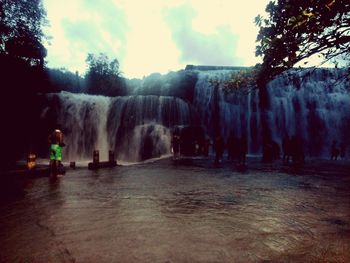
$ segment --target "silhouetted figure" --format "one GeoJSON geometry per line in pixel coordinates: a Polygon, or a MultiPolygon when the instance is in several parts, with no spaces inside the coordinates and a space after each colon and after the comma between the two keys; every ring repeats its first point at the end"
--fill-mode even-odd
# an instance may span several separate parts
{"type": "Polygon", "coordinates": [[[340,158],[344,160],[346,155],[346,144],[344,143],[342,143],[340,147],[340,158]]]}
{"type": "Polygon", "coordinates": [[[280,148],[279,144],[275,141],[271,141],[272,153],[272,160],[276,160],[280,159],[280,148]]]}
{"type": "Polygon", "coordinates": [[[224,146],[223,141],[221,135],[217,135],[214,141],[215,158],[215,163],[217,164],[221,162],[223,154],[224,148],[224,146]]]}
{"type": "Polygon", "coordinates": [[[244,165],[246,164],[246,160],[247,148],[248,148],[246,136],[242,136],[238,141],[238,165],[244,165]]]}
{"type": "Polygon", "coordinates": [[[337,141],[335,140],[333,140],[331,147],[331,160],[337,160],[338,157],[340,152],[339,148],[337,146],[337,141]]]}
{"type": "Polygon", "coordinates": [[[158,155],[158,153],[155,153],[153,152],[154,148],[152,137],[148,134],[147,133],[143,139],[142,144],[142,148],[141,146],[140,152],[141,160],[145,160],[150,159],[156,156],[153,155],[158,155]]]}
{"type": "Polygon", "coordinates": [[[180,136],[178,128],[177,130],[176,128],[173,134],[172,140],[172,144],[173,154],[174,159],[178,157],[180,152],[180,136]]]}
{"type": "Polygon", "coordinates": [[[228,153],[228,160],[229,160],[233,161],[238,159],[239,145],[239,140],[234,135],[230,135],[228,139],[227,145],[228,153]]]}
{"type": "Polygon", "coordinates": [[[200,153],[200,146],[198,141],[196,139],[194,142],[194,153],[195,155],[199,155],[200,153]]]}
{"type": "Polygon", "coordinates": [[[283,162],[289,163],[289,159],[290,159],[292,154],[291,153],[291,140],[289,136],[285,136],[282,142],[283,158],[283,162]]]}
{"type": "Polygon", "coordinates": [[[272,162],[280,158],[280,147],[278,143],[272,140],[266,140],[263,146],[263,162],[272,162]]]}
{"type": "Polygon", "coordinates": [[[294,164],[303,164],[305,159],[303,146],[303,142],[301,138],[296,136],[293,136],[291,140],[291,151],[292,159],[294,164]]]}
{"type": "Polygon", "coordinates": [[[271,140],[268,140],[264,142],[263,147],[263,157],[262,161],[265,162],[272,162],[273,158],[273,153],[271,140]]]}
{"type": "Polygon", "coordinates": [[[209,148],[211,143],[209,138],[207,138],[204,143],[203,150],[203,152],[204,156],[208,156],[209,154],[209,148]]]}
{"type": "Polygon", "coordinates": [[[228,160],[232,160],[232,146],[233,136],[231,135],[229,135],[227,142],[226,149],[227,147],[227,154],[228,152],[227,158],[228,160]]]}

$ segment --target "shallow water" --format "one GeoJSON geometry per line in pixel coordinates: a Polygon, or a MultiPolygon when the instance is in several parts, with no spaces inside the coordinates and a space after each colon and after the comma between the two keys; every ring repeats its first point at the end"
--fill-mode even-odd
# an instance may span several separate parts
{"type": "Polygon", "coordinates": [[[310,162],[303,168],[294,168],[277,164],[270,165],[251,160],[246,170],[240,171],[228,163],[215,167],[209,159],[191,160],[175,163],[170,159],[150,163],[93,171],[84,169],[68,170],[65,176],[53,182],[46,177],[10,180],[7,193],[2,199],[0,213],[0,262],[321,262],[350,262],[350,176],[348,163],[323,162],[319,161],[310,162]]]}

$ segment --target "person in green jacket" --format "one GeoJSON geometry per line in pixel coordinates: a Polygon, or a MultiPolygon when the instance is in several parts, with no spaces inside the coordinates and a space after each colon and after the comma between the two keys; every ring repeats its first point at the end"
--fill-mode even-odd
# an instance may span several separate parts
{"type": "Polygon", "coordinates": [[[62,165],[62,146],[64,146],[63,139],[63,133],[58,129],[57,129],[49,136],[50,150],[50,174],[52,177],[56,177],[61,174],[60,173],[60,168],[62,165]]]}

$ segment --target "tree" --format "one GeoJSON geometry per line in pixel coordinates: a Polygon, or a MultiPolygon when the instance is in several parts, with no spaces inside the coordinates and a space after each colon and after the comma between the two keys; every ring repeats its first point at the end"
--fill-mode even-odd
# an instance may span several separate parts
{"type": "Polygon", "coordinates": [[[277,1],[272,1],[267,5],[266,10],[268,17],[264,18],[260,15],[256,17],[255,22],[260,28],[257,38],[256,56],[263,56],[263,61],[257,77],[259,87],[265,86],[267,82],[280,73],[292,67],[299,62],[301,62],[305,59],[315,55],[323,56],[324,61],[336,59],[343,55],[345,57],[350,55],[350,1],[346,0],[279,0],[277,1]]]}
{"type": "Polygon", "coordinates": [[[55,92],[66,91],[74,93],[79,93],[83,92],[84,88],[84,83],[83,78],[79,76],[79,72],[76,71],[75,73],[69,71],[68,69],[64,68],[54,69],[56,68],[47,68],[45,71],[47,75],[47,85],[45,86],[46,90],[41,91],[44,92],[55,92]]]}
{"type": "Polygon", "coordinates": [[[0,53],[23,58],[26,58],[39,60],[41,65],[43,65],[43,58],[46,56],[47,52],[42,43],[44,39],[44,34],[41,28],[47,24],[46,13],[41,0],[0,0],[0,53]]]}
{"type": "Polygon", "coordinates": [[[88,65],[88,70],[86,76],[87,92],[91,94],[98,94],[110,96],[120,96],[126,94],[126,85],[124,79],[121,78],[121,73],[119,69],[119,63],[117,59],[110,60],[107,55],[103,53],[99,53],[98,55],[89,53],[87,57],[86,61],[88,65]]]}
{"type": "Polygon", "coordinates": [[[256,25],[260,27],[257,39],[256,56],[262,56],[263,60],[262,64],[258,64],[254,68],[240,74],[234,75],[230,81],[225,84],[231,89],[249,87],[255,87],[259,88],[261,118],[263,146],[271,140],[271,136],[269,124],[269,116],[268,112],[270,105],[267,89],[267,83],[282,72],[287,70],[299,63],[307,63],[306,59],[316,55],[323,57],[323,61],[336,61],[341,57],[347,59],[349,64],[350,46],[350,0],[276,0],[271,2],[266,6],[267,17],[265,18],[259,15],[255,18],[256,25]]]}
{"type": "Polygon", "coordinates": [[[350,2],[347,0],[277,0],[271,2],[267,5],[266,10],[268,17],[257,16],[255,22],[260,28],[257,38],[256,56],[263,56],[263,61],[256,76],[256,83],[259,90],[261,114],[262,136],[264,144],[271,139],[270,127],[268,125],[268,120],[269,98],[267,90],[267,83],[277,75],[291,68],[299,62],[316,54],[323,56],[325,62],[343,56],[350,56],[350,2]]]}
{"type": "Polygon", "coordinates": [[[0,132],[0,138],[7,138],[2,145],[2,153],[0,153],[0,170],[14,164],[16,160],[23,157],[24,153],[33,150],[32,145],[33,134],[37,133],[38,126],[34,122],[34,116],[38,116],[39,108],[36,94],[39,90],[43,90],[46,85],[44,72],[41,67],[32,66],[36,64],[43,66],[43,59],[46,55],[46,50],[42,44],[45,38],[42,28],[47,23],[46,18],[46,13],[43,7],[42,0],[0,0],[0,63],[1,85],[0,112],[0,117],[2,128],[0,132]]]}
{"type": "Polygon", "coordinates": [[[305,60],[315,54],[323,58],[323,62],[332,61],[337,65],[337,59],[342,57],[348,60],[350,56],[350,2],[347,0],[276,0],[271,2],[267,5],[266,10],[268,17],[265,18],[259,15],[255,18],[255,24],[260,27],[257,39],[256,56],[261,56],[263,60],[262,64],[257,64],[252,71],[252,75],[235,75],[230,82],[227,84],[229,88],[236,88],[236,83],[242,81],[247,86],[254,86],[256,83],[260,89],[265,89],[266,84],[277,75],[293,67],[298,63],[309,63],[305,60]]]}

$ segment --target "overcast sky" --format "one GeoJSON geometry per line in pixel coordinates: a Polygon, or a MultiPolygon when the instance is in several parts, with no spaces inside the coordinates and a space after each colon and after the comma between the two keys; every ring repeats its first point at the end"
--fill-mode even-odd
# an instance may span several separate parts
{"type": "Polygon", "coordinates": [[[269,0],[246,0],[242,1],[224,0],[102,0],[44,0],[50,24],[46,31],[52,38],[47,46],[48,52],[47,62],[49,67],[65,67],[72,71],[78,70],[81,74],[85,74],[86,66],[85,60],[88,53],[95,53],[104,52],[111,58],[118,58],[124,76],[129,78],[134,77],[142,77],[154,72],[166,73],[171,70],[175,71],[184,68],[187,64],[206,65],[252,66],[261,60],[255,56],[255,41],[258,29],[254,23],[254,18],[259,14],[264,14],[264,9],[269,0]]]}

